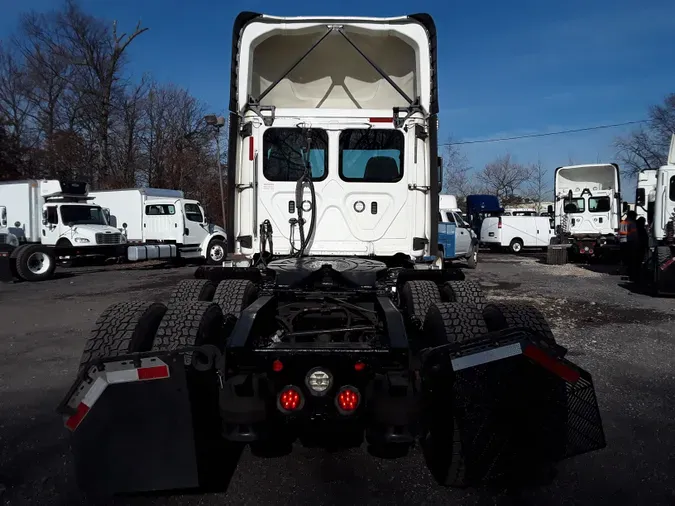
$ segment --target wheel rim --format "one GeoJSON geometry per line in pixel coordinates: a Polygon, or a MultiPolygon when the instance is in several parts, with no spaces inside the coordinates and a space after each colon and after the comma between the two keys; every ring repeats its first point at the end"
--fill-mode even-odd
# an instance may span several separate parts
{"type": "Polygon", "coordinates": [[[520,243],[517,242],[513,244],[513,247],[512,247],[515,252],[520,252],[521,248],[521,247],[520,243]]]}
{"type": "Polygon", "coordinates": [[[37,275],[41,275],[45,273],[50,269],[51,265],[51,260],[49,256],[42,252],[33,252],[29,257],[27,261],[27,267],[31,273],[37,275]]]}
{"type": "Polygon", "coordinates": [[[211,248],[210,253],[210,257],[213,261],[218,262],[222,261],[222,260],[224,256],[224,248],[220,245],[213,245],[211,248]]]}

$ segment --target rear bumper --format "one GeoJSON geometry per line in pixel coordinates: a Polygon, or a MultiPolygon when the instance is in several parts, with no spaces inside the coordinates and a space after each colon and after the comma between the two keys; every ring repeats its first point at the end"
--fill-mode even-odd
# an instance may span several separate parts
{"type": "Polygon", "coordinates": [[[412,442],[409,428],[417,417],[415,391],[405,356],[386,350],[350,350],[327,352],[314,349],[300,350],[260,350],[255,353],[256,366],[248,370],[240,369],[237,374],[227,379],[220,395],[220,410],[226,438],[232,441],[249,442],[277,439],[292,440],[312,434],[322,434],[323,441],[330,441],[332,434],[361,434],[367,429],[370,437],[383,443],[412,442]],[[359,394],[359,405],[354,411],[344,412],[338,406],[338,395],[345,387],[359,394]],[[302,400],[299,408],[292,411],[283,410],[280,404],[280,393],[291,387],[299,392],[302,400]],[[310,374],[322,370],[329,378],[330,386],[323,392],[311,387],[310,374]],[[394,430],[395,426],[405,427],[405,430],[394,430]]]}

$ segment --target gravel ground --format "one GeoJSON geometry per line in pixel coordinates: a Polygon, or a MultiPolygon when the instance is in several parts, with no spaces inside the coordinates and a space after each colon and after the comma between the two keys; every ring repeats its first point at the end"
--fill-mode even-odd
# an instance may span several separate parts
{"type": "MultiPolygon", "coordinates": [[[[654,299],[633,293],[610,268],[543,265],[537,257],[484,254],[476,271],[466,271],[469,278],[480,281],[491,300],[511,300],[536,304],[548,317],[560,343],[569,348],[569,357],[593,374],[608,441],[607,449],[563,462],[553,486],[526,491],[517,498],[493,497],[486,493],[442,489],[434,484],[417,449],[405,460],[379,460],[360,450],[332,453],[298,447],[291,455],[275,459],[258,459],[245,450],[226,490],[222,494],[126,497],[115,500],[115,504],[232,505],[293,504],[392,504],[463,505],[509,503],[519,504],[592,505],[675,505],[675,372],[675,337],[672,332],[675,305],[672,299],[654,299]]],[[[164,269],[159,266],[138,266],[134,268],[86,269],[67,271],[57,279],[39,284],[0,285],[0,504],[73,505],[85,503],[76,486],[62,422],[54,410],[73,379],[87,332],[101,311],[111,303],[130,298],[166,301],[176,280],[192,276],[191,268],[164,269]]]]}

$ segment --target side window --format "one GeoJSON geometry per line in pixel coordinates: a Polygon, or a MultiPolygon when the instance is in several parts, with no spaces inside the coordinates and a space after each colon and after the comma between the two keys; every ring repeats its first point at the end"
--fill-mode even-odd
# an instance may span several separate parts
{"type": "Polygon", "coordinates": [[[461,216],[457,214],[455,217],[457,225],[458,226],[464,228],[470,228],[468,224],[466,222],[461,216]]]}
{"type": "Polygon", "coordinates": [[[54,206],[48,206],[47,209],[47,220],[49,224],[58,224],[58,217],[57,208],[54,206]]]}
{"type": "Polygon", "coordinates": [[[448,222],[452,223],[456,223],[454,215],[452,212],[446,212],[446,215],[448,222]]]}
{"type": "MultiPolygon", "coordinates": [[[[306,138],[301,129],[297,128],[270,128],[263,134],[263,176],[270,181],[297,181],[303,174],[305,168],[306,138]]],[[[316,181],[324,179],[327,174],[328,161],[327,157],[328,145],[328,137],[325,131],[312,129],[309,157],[312,179],[316,181]]]]}
{"type": "Polygon", "coordinates": [[[203,222],[203,215],[199,206],[195,204],[189,204],[185,203],[185,213],[186,217],[189,221],[201,223],[203,222]]]}
{"type": "Polygon", "coordinates": [[[145,215],[175,215],[175,206],[170,204],[154,204],[152,205],[147,205],[145,208],[145,215]]]}
{"type": "Polygon", "coordinates": [[[403,176],[404,144],[405,140],[402,132],[395,130],[371,129],[349,129],[341,132],[339,142],[339,175],[342,180],[352,182],[367,182],[392,183],[400,181],[403,176]]]}
{"type": "Polygon", "coordinates": [[[671,176],[669,182],[669,198],[671,201],[675,201],[675,176],[671,176]]]}

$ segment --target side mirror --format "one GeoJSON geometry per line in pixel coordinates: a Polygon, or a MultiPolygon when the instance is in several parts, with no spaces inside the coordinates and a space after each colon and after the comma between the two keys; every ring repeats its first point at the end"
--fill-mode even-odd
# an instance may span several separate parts
{"type": "Polygon", "coordinates": [[[128,225],[127,224],[126,222],[122,224],[122,226],[125,230],[126,229],[128,225]]]}
{"type": "Polygon", "coordinates": [[[553,207],[552,205],[548,205],[547,210],[547,211],[549,214],[553,214],[554,210],[553,211],[553,207]]]}
{"type": "Polygon", "coordinates": [[[630,210],[629,205],[627,202],[623,201],[622,204],[622,213],[624,214],[628,212],[630,210]]]}
{"type": "Polygon", "coordinates": [[[442,157],[438,156],[437,158],[438,180],[438,185],[439,193],[442,189],[443,185],[443,161],[442,157]]]}
{"type": "Polygon", "coordinates": [[[45,210],[43,210],[42,213],[42,224],[46,226],[48,223],[47,211],[45,210]]]}
{"type": "Polygon", "coordinates": [[[637,189],[636,198],[636,205],[642,207],[645,205],[645,189],[643,188],[639,188],[637,189]]]}

